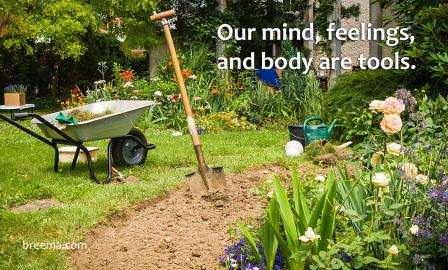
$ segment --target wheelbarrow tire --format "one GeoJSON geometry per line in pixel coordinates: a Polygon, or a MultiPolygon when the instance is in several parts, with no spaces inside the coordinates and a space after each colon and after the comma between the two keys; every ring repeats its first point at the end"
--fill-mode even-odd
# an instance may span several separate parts
{"type": "MultiPolygon", "coordinates": [[[[138,147],[139,145],[136,141],[131,138],[120,138],[116,139],[112,139],[112,157],[116,166],[132,166],[141,164],[145,162],[147,155],[148,150],[143,147],[138,147]]],[[[139,130],[134,128],[127,134],[136,137],[147,146],[147,141],[145,135],[139,130]]]]}

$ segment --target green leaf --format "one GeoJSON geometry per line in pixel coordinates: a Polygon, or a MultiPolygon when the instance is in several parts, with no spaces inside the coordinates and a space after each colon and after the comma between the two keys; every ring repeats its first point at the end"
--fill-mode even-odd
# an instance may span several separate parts
{"type": "Polygon", "coordinates": [[[326,198],[323,209],[322,214],[321,220],[320,231],[321,239],[318,244],[318,250],[326,250],[328,243],[327,239],[332,239],[334,227],[335,219],[335,208],[334,210],[336,190],[335,176],[333,172],[327,175],[327,184],[326,188],[328,192],[326,198]]]}
{"type": "Polygon", "coordinates": [[[298,231],[294,219],[294,215],[289,203],[289,201],[285,191],[281,185],[278,176],[274,178],[275,187],[274,191],[275,195],[280,211],[280,216],[283,222],[284,228],[285,226],[286,239],[289,247],[293,253],[298,252],[298,231]]]}
{"type": "Polygon", "coordinates": [[[262,228],[263,234],[263,247],[264,253],[266,260],[266,266],[268,270],[272,269],[275,259],[275,257],[278,245],[278,242],[273,231],[279,231],[279,219],[280,219],[279,215],[278,206],[277,206],[274,198],[270,199],[267,217],[272,222],[272,226],[267,220],[262,228]]]}

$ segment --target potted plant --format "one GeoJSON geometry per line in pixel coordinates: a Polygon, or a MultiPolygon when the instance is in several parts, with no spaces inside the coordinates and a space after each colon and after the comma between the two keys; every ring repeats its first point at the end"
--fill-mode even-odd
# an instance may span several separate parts
{"type": "Polygon", "coordinates": [[[26,104],[26,88],[24,85],[18,84],[14,84],[12,85],[8,85],[8,86],[4,88],[4,100],[5,106],[22,106],[26,104]]]}

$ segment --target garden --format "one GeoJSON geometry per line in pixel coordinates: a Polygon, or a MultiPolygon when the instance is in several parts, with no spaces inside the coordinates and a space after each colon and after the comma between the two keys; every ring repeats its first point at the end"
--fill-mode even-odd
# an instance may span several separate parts
{"type": "MultiPolygon", "coordinates": [[[[289,59],[300,53],[312,57],[314,52],[301,41],[230,40],[223,42],[216,37],[216,30],[223,22],[239,27],[274,27],[286,23],[302,28],[308,19],[309,0],[278,1],[94,1],[72,0],[9,3],[0,0],[0,104],[0,162],[0,269],[227,269],[231,270],[332,269],[446,269],[448,262],[448,4],[441,0],[423,1],[382,0],[377,3],[383,11],[384,27],[391,23],[412,29],[413,41],[401,42],[391,50],[409,58],[416,69],[398,70],[351,70],[337,76],[314,67],[307,73],[289,68],[274,71],[217,69],[218,56],[244,56],[274,48],[273,56],[289,59]],[[165,43],[173,42],[166,32],[172,32],[174,51],[164,51],[165,43]],[[177,15],[168,11],[174,6],[177,15]]],[[[330,22],[328,18],[338,9],[332,1],[315,1],[313,18],[318,31],[324,31],[330,22]]],[[[361,5],[343,6],[340,19],[354,20],[363,14],[361,5]]],[[[329,56],[334,55],[335,41],[325,40],[313,49],[329,56]]]]}

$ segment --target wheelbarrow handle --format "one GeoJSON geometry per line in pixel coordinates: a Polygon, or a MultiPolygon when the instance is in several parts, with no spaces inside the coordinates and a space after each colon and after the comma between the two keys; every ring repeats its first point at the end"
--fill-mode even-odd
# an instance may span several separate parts
{"type": "Polygon", "coordinates": [[[20,120],[25,119],[31,116],[30,113],[26,112],[22,113],[14,113],[12,117],[13,120],[20,120]]]}
{"type": "Polygon", "coordinates": [[[176,16],[175,10],[168,10],[170,11],[166,11],[159,13],[155,14],[151,16],[150,15],[150,20],[153,21],[157,21],[165,18],[172,17],[176,16]]]}

